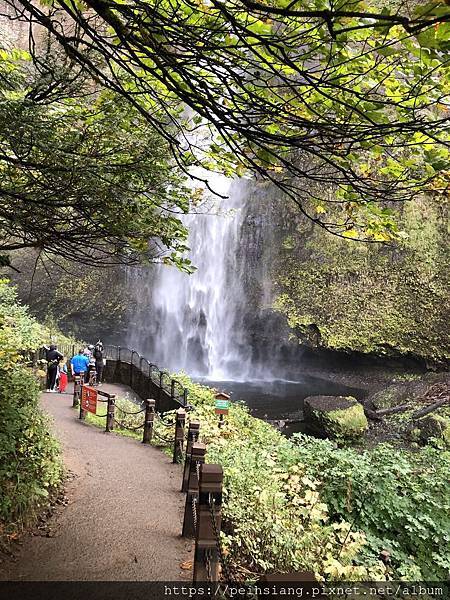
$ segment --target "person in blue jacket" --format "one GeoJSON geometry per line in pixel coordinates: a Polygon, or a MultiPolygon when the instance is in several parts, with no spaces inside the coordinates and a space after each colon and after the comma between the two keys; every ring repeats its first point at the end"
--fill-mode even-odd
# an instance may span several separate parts
{"type": "Polygon", "coordinates": [[[89,358],[83,354],[82,348],[71,360],[71,365],[72,375],[79,375],[82,373],[87,373],[89,364],[89,358]]]}

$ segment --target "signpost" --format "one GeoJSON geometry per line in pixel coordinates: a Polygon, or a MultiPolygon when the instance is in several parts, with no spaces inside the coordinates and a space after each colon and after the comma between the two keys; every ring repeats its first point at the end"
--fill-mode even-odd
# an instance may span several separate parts
{"type": "Polygon", "coordinates": [[[215,395],[215,414],[219,415],[220,417],[219,427],[221,427],[223,423],[225,415],[228,415],[229,411],[230,400],[230,396],[224,393],[219,393],[215,395]]]}
{"type": "Polygon", "coordinates": [[[90,413],[96,414],[97,406],[97,399],[98,393],[95,388],[83,385],[82,390],[81,405],[81,409],[85,411],[92,412],[90,413]]]}

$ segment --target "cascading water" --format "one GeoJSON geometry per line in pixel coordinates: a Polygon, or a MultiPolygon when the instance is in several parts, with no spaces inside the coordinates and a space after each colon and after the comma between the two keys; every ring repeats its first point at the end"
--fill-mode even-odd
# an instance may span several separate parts
{"type": "Polygon", "coordinates": [[[310,395],[358,395],[358,390],[299,373],[299,347],[289,343],[289,329],[284,319],[273,310],[272,265],[280,266],[277,251],[282,242],[285,227],[272,189],[259,184],[208,174],[210,187],[227,199],[215,200],[216,208],[203,214],[189,214],[182,218],[189,229],[190,257],[197,270],[190,276],[173,267],[158,265],[128,272],[128,287],[134,300],[134,310],[130,317],[127,345],[136,349],[160,366],[174,372],[183,370],[195,378],[205,378],[216,387],[232,394],[233,398],[244,400],[254,414],[266,419],[287,419],[292,422],[289,431],[301,431],[301,410],[303,399],[310,395]]]}
{"type": "Polygon", "coordinates": [[[218,174],[208,174],[210,188],[228,199],[214,201],[219,206],[215,214],[190,214],[183,219],[189,230],[190,257],[196,268],[195,273],[189,275],[167,266],[156,266],[144,277],[149,281],[144,286],[142,271],[129,275],[136,280],[128,282],[137,289],[149,307],[149,311],[133,329],[128,343],[146,352],[158,364],[173,371],[184,370],[194,376],[205,376],[215,380],[248,378],[251,365],[251,349],[246,339],[244,328],[245,304],[242,267],[238,255],[245,204],[242,197],[246,187],[245,182],[233,181],[218,174]]]}

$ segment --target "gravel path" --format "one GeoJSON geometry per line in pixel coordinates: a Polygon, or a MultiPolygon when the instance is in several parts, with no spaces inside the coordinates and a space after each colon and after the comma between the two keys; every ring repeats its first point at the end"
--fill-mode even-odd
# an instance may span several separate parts
{"type": "MultiPolygon", "coordinates": [[[[68,480],[66,493],[69,504],[58,508],[48,522],[48,534],[38,535],[27,534],[14,560],[6,560],[0,567],[0,580],[69,581],[73,580],[98,581],[175,581],[190,580],[192,573],[180,570],[180,564],[192,556],[191,543],[180,537],[185,496],[180,493],[181,477],[181,466],[171,464],[169,457],[153,447],[145,446],[133,439],[106,433],[77,419],[77,414],[71,407],[71,396],[53,393],[42,395],[42,406],[55,419],[55,431],[63,446],[65,465],[75,477],[68,480]]],[[[110,386],[116,394],[119,386],[110,386]]]]}

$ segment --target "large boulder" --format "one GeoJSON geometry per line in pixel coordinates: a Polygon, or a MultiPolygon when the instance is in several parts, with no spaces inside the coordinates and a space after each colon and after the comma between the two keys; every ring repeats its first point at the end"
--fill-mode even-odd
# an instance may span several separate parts
{"type": "Polygon", "coordinates": [[[448,447],[450,447],[450,419],[446,417],[434,414],[435,415],[428,415],[418,420],[415,424],[416,429],[413,431],[417,431],[417,436],[422,443],[427,443],[434,438],[442,441],[448,447]]]}
{"type": "Polygon", "coordinates": [[[308,431],[314,435],[321,437],[327,437],[338,440],[349,441],[359,438],[368,428],[368,422],[364,412],[363,406],[353,397],[335,396],[310,396],[305,399],[304,404],[304,418],[308,431]]]}
{"type": "Polygon", "coordinates": [[[405,404],[414,403],[424,397],[431,389],[436,384],[448,385],[449,379],[448,373],[427,373],[417,380],[396,382],[372,394],[365,402],[369,409],[376,410],[391,408],[405,404]]]}
{"type": "Polygon", "coordinates": [[[401,382],[392,384],[385,388],[377,392],[370,397],[370,401],[375,410],[391,408],[408,403],[425,394],[431,386],[423,381],[415,381],[413,382],[401,382]]]}

